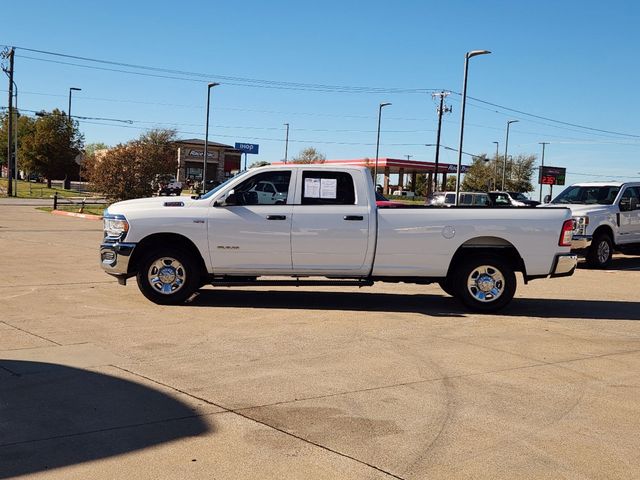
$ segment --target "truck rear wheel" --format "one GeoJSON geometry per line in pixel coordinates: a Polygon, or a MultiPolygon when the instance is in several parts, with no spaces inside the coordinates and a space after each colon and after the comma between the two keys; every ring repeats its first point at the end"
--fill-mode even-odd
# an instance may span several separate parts
{"type": "Polygon", "coordinates": [[[191,296],[200,286],[200,273],[193,256],[183,250],[172,248],[161,248],[154,251],[144,258],[137,273],[137,280],[138,286],[144,296],[156,304],[169,305],[181,304],[191,296]]]}
{"type": "Polygon", "coordinates": [[[613,253],[613,243],[609,235],[605,233],[599,233],[594,237],[591,245],[588,250],[586,257],[586,262],[589,267],[596,268],[605,268],[611,261],[613,253]]]}
{"type": "Polygon", "coordinates": [[[496,256],[490,255],[485,255],[463,260],[456,270],[453,280],[453,287],[457,298],[466,306],[472,310],[487,313],[496,311],[507,305],[512,299],[515,293],[517,284],[516,277],[513,269],[508,263],[496,256]]]}

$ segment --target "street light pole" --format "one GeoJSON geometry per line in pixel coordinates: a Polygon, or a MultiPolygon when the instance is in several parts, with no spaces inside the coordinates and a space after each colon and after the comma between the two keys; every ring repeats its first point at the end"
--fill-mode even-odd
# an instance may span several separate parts
{"type": "Polygon", "coordinates": [[[18,141],[19,119],[18,96],[18,89],[17,84],[13,80],[13,85],[15,89],[15,117],[14,140],[13,165],[15,185],[14,196],[18,197],[18,180],[19,176],[18,163],[18,141]]]}
{"type": "Polygon", "coordinates": [[[285,123],[286,129],[285,148],[285,152],[284,161],[285,165],[287,163],[288,155],[288,149],[289,129],[289,123],[285,123]]]}
{"type": "Polygon", "coordinates": [[[494,190],[497,190],[497,168],[499,152],[499,142],[497,141],[493,141],[492,143],[496,144],[496,152],[494,169],[493,186],[494,190]]]}
{"type": "Polygon", "coordinates": [[[505,150],[503,166],[502,183],[502,188],[501,188],[504,192],[505,188],[506,172],[506,168],[508,148],[508,144],[510,124],[519,122],[519,120],[509,120],[511,121],[507,121],[506,136],[505,143],[505,150]]]}
{"type": "Polygon", "coordinates": [[[69,89],[68,108],[68,118],[70,122],[71,120],[71,111],[72,91],[81,91],[81,88],[74,87],[70,87],[69,89]]]}
{"type": "Polygon", "coordinates": [[[203,166],[203,175],[202,182],[203,180],[202,190],[202,194],[206,193],[206,175],[208,156],[208,138],[209,126],[210,96],[211,88],[219,85],[219,83],[213,82],[207,84],[207,99],[206,114],[205,137],[204,151],[203,166]]]}
{"type": "Polygon", "coordinates": [[[469,59],[475,56],[489,54],[492,52],[485,50],[475,50],[465,53],[465,60],[463,86],[461,113],[460,135],[459,140],[456,186],[455,207],[459,204],[460,181],[461,173],[461,169],[463,144],[464,124],[465,111],[467,86],[468,68],[469,59]]]}
{"type": "Polygon", "coordinates": [[[374,171],[374,188],[377,187],[378,161],[379,157],[379,141],[380,137],[381,119],[381,113],[383,107],[391,105],[388,101],[384,103],[380,103],[379,106],[378,124],[377,129],[376,153],[374,171]]]}
{"type": "Polygon", "coordinates": [[[542,150],[541,165],[539,175],[540,189],[539,196],[539,200],[541,204],[542,202],[542,187],[543,189],[542,178],[544,165],[545,147],[550,142],[539,142],[542,146],[542,150]]]}

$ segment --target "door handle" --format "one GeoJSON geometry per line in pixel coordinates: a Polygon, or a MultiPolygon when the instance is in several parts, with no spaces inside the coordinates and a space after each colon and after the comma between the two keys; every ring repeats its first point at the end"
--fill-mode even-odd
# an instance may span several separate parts
{"type": "Polygon", "coordinates": [[[286,220],[286,216],[284,215],[267,215],[266,219],[269,220],[286,220]]]}
{"type": "Polygon", "coordinates": [[[348,215],[343,217],[345,221],[360,221],[364,220],[364,218],[363,216],[353,215],[348,215]]]}

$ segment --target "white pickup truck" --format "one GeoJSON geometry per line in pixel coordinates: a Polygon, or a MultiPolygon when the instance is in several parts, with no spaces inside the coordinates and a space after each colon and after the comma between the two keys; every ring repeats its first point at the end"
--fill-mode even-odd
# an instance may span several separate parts
{"type": "Polygon", "coordinates": [[[640,253],[640,182],[599,182],[597,183],[581,183],[572,185],[559,194],[548,206],[565,206],[571,209],[574,222],[572,249],[585,256],[588,265],[595,268],[604,268],[610,263],[614,249],[627,253],[640,253]]]}
{"type": "Polygon", "coordinates": [[[159,304],[182,303],[203,285],[226,286],[352,285],[368,286],[377,281],[427,284],[437,282],[447,292],[473,310],[489,312],[497,310],[511,301],[516,289],[516,272],[521,272],[526,280],[573,275],[578,256],[570,253],[572,223],[569,209],[441,208],[424,206],[385,209],[377,207],[374,188],[370,173],[366,168],[313,165],[281,165],[247,170],[200,197],[151,198],[125,201],[111,205],[104,214],[104,238],[100,250],[102,268],[125,284],[128,277],[136,276],[139,288],[148,299],[159,304]],[[285,186],[286,195],[277,204],[258,195],[255,187],[266,182],[285,186]]]}

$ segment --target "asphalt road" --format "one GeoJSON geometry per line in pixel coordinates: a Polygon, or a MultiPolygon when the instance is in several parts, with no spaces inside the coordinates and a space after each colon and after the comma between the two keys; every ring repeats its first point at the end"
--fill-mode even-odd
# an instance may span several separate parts
{"type": "Polygon", "coordinates": [[[536,281],[520,287],[512,304],[498,315],[469,314],[436,286],[379,284],[372,288],[204,289],[190,305],[164,308],[147,302],[132,281],[124,288],[100,270],[97,247],[101,239],[100,222],[50,215],[30,207],[0,206],[0,260],[4,280],[0,288],[0,479],[21,475],[51,479],[153,478],[226,479],[389,479],[640,478],[640,258],[617,256],[610,271],[579,269],[573,277],[536,281]]]}

